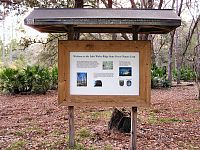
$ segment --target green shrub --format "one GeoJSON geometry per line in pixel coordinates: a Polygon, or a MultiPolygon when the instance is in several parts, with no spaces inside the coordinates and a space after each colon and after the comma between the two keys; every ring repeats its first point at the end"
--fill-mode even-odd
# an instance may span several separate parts
{"type": "Polygon", "coordinates": [[[32,68],[34,67],[28,66],[27,67],[23,69],[23,73],[24,81],[23,86],[24,84],[22,91],[23,92],[31,92],[33,85],[32,86],[33,83],[32,82],[33,78],[32,80],[33,76],[33,73],[32,68]]]}
{"type": "Polygon", "coordinates": [[[166,66],[162,67],[158,67],[154,64],[151,69],[151,74],[153,77],[166,78],[167,76],[167,71],[166,66]]]}
{"type": "Polygon", "coordinates": [[[11,93],[11,94],[28,93],[26,92],[41,94],[45,94],[47,90],[51,87],[52,82],[54,83],[54,87],[56,87],[56,71],[53,72],[55,73],[50,72],[48,68],[46,68],[38,66],[27,66],[26,68],[22,69],[17,69],[7,68],[3,69],[0,73],[0,83],[1,91],[11,93]],[[54,77],[51,76],[54,74],[54,77]],[[52,78],[53,78],[54,81],[52,81],[52,78]]]}
{"type": "Polygon", "coordinates": [[[32,72],[32,90],[30,90],[34,93],[41,94],[45,94],[48,89],[49,89],[51,82],[51,78],[49,70],[46,68],[44,68],[39,66],[35,66],[31,68],[32,72]]]}
{"type": "Polygon", "coordinates": [[[26,145],[27,141],[21,140],[19,140],[15,142],[10,145],[10,146],[5,149],[6,150],[19,150],[24,149],[25,145],[26,145]]]}
{"type": "Polygon", "coordinates": [[[168,79],[164,78],[154,77],[151,79],[151,87],[154,88],[169,88],[171,85],[168,79]]]}
{"type": "Polygon", "coordinates": [[[51,85],[50,89],[54,90],[58,88],[58,68],[57,67],[53,67],[51,70],[51,85]]]}
{"type": "MultiPolygon", "coordinates": [[[[184,81],[191,81],[195,80],[196,76],[196,74],[192,69],[188,68],[181,68],[180,71],[180,79],[184,81]]],[[[177,70],[173,70],[172,75],[173,73],[173,79],[176,80],[177,80],[178,71],[177,70]]]]}
{"type": "Polygon", "coordinates": [[[78,135],[79,137],[85,139],[83,138],[87,138],[91,136],[91,134],[89,130],[84,127],[82,128],[78,131],[78,135]]]}
{"type": "Polygon", "coordinates": [[[151,71],[151,87],[154,88],[162,88],[160,87],[165,88],[167,88],[171,86],[169,81],[167,79],[167,71],[165,66],[163,67],[158,67],[155,65],[153,65],[151,71]]]}
{"type": "Polygon", "coordinates": [[[2,91],[7,92],[12,94],[17,93],[21,92],[19,91],[19,87],[21,87],[20,80],[22,80],[21,78],[21,74],[19,70],[10,68],[5,68],[3,69],[2,70],[0,76],[0,86],[2,91]]]}

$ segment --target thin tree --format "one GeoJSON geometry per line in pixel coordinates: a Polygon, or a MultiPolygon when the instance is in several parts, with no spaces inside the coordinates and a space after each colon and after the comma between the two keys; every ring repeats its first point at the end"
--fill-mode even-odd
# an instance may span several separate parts
{"type": "MultiPolygon", "coordinates": [[[[171,84],[172,84],[172,61],[173,51],[174,45],[174,41],[175,31],[177,30],[173,30],[170,34],[171,38],[170,45],[168,52],[168,79],[171,84]]],[[[182,11],[183,1],[184,0],[181,0],[180,2],[179,9],[177,4],[177,6],[178,14],[176,15],[180,16],[182,11]]],[[[176,8],[175,7],[175,0],[173,0],[172,3],[172,9],[176,8]]]]}
{"type": "Polygon", "coordinates": [[[195,58],[195,65],[196,79],[196,81],[195,79],[197,87],[198,91],[198,100],[200,100],[200,45],[199,45],[196,47],[195,48],[196,53],[195,58]]]}

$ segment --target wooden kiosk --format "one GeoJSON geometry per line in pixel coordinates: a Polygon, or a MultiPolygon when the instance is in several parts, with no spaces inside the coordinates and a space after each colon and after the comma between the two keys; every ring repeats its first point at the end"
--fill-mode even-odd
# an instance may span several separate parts
{"type": "Polygon", "coordinates": [[[68,33],[68,41],[58,41],[58,69],[59,73],[58,94],[58,100],[59,104],[64,104],[68,106],[69,118],[69,129],[70,149],[74,149],[74,106],[118,106],[131,107],[131,139],[130,150],[136,150],[136,135],[137,107],[145,107],[150,105],[151,59],[151,45],[150,41],[138,41],[138,34],[165,34],[180,26],[181,22],[180,18],[171,10],[149,10],[119,9],[34,9],[30,15],[24,20],[25,24],[41,32],[52,33],[68,33]],[[108,41],[81,41],[75,38],[78,33],[120,33],[123,35],[127,33],[132,33],[132,40],[108,41]]]}

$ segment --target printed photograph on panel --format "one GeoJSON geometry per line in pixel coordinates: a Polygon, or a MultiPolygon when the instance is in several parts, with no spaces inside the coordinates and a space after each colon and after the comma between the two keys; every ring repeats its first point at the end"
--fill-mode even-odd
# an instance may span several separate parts
{"type": "Polygon", "coordinates": [[[77,86],[80,87],[85,86],[83,87],[87,86],[87,73],[81,72],[77,72],[77,86]]]}
{"type": "Polygon", "coordinates": [[[94,85],[94,87],[102,87],[102,81],[100,80],[95,80],[94,85]]]}
{"type": "Polygon", "coordinates": [[[103,70],[113,70],[113,61],[103,61],[103,70]]]}
{"type": "Polygon", "coordinates": [[[119,67],[119,76],[132,76],[132,67],[119,67]]]}

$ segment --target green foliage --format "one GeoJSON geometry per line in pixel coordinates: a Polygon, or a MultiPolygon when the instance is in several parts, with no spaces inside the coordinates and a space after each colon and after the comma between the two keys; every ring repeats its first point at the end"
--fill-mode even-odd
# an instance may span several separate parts
{"type": "Polygon", "coordinates": [[[106,146],[105,144],[104,150],[112,150],[113,149],[111,144],[107,144],[106,146]]]}
{"type": "MultiPolygon", "coordinates": [[[[184,81],[191,81],[195,80],[195,79],[197,75],[192,69],[188,68],[181,68],[180,71],[180,79],[184,81]]],[[[178,71],[177,70],[173,70],[173,76],[174,80],[176,80],[178,75],[178,71]]]]}
{"type": "Polygon", "coordinates": [[[148,119],[148,123],[152,124],[156,124],[157,122],[157,118],[155,113],[154,112],[150,112],[148,119]]]}
{"type": "Polygon", "coordinates": [[[35,66],[31,68],[32,72],[32,91],[33,93],[42,94],[40,93],[45,94],[48,89],[49,89],[50,85],[51,78],[49,70],[46,68],[44,68],[39,66],[35,66]]]}
{"type": "Polygon", "coordinates": [[[153,65],[151,71],[151,87],[154,88],[162,88],[160,87],[165,88],[167,88],[171,86],[169,81],[167,79],[167,73],[165,65],[164,67],[158,67],[155,65],[153,65]]]}
{"type": "Polygon", "coordinates": [[[27,142],[22,140],[18,140],[20,141],[17,141],[13,143],[7,148],[5,149],[8,150],[16,150],[23,149],[23,148],[27,142]]]}
{"type": "Polygon", "coordinates": [[[176,118],[161,118],[157,117],[155,113],[154,112],[150,112],[148,118],[148,122],[149,124],[153,124],[168,123],[177,123],[188,122],[192,122],[192,120],[184,120],[176,118]]]}
{"type": "Polygon", "coordinates": [[[51,70],[51,84],[50,89],[54,90],[58,88],[58,68],[57,67],[53,67],[51,70]]]}
{"type": "Polygon", "coordinates": [[[6,68],[2,70],[0,76],[0,81],[1,89],[2,91],[6,91],[10,93],[17,93],[21,92],[19,90],[21,86],[20,82],[22,77],[21,74],[21,72],[19,70],[10,68],[6,68]]]}
{"type": "Polygon", "coordinates": [[[176,118],[161,118],[157,120],[159,120],[159,122],[164,123],[173,123],[178,122],[182,122],[184,121],[176,118]]]}
{"type": "Polygon", "coordinates": [[[75,147],[74,149],[79,150],[86,150],[86,149],[83,144],[77,143],[76,142],[75,147]]]}
{"type": "Polygon", "coordinates": [[[57,82],[58,75],[58,71],[57,67],[54,67],[54,68],[50,70],[50,69],[39,66],[27,66],[26,68],[22,69],[4,68],[0,73],[0,87],[1,91],[13,94],[25,93],[29,93],[44,94],[46,93],[48,89],[57,89],[57,85],[58,81],[57,82]]]}
{"type": "Polygon", "coordinates": [[[26,133],[23,131],[17,131],[13,134],[16,136],[20,136],[23,137],[26,133]]]}
{"type": "Polygon", "coordinates": [[[85,128],[81,128],[78,132],[78,136],[83,139],[87,138],[91,136],[91,134],[89,130],[85,128]]]}
{"type": "Polygon", "coordinates": [[[151,74],[153,77],[166,78],[167,74],[166,73],[166,66],[162,67],[158,67],[155,65],[153,65],[151,70],[151,74]]]}
{"type": "Polygon", "coordinates": [[[101,112],[92,112],[90,117],[91,117],[92,120],[98,120],[99,119],[101,114],[99,113],[101,112]]]}
{"type": "Polygon", "coordinates": [[[91,115],[89,117],[93,120],[97,120],[103,118],[105,120],[109,120],[112,114],[112,111],[110,110],[106,110],[108,111],[104,111],[98,112],[100,111],[91,112],[91,115]]]}

